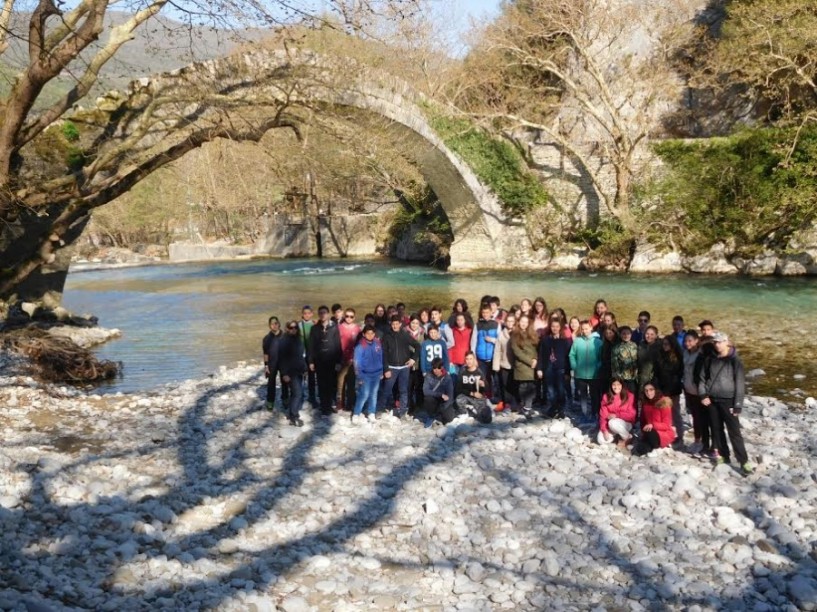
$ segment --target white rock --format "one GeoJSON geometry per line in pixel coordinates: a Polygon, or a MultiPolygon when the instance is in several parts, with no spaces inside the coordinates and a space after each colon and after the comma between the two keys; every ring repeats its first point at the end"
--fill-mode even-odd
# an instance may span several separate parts
{"type": "Polygon", "coordinates": [[[436,502],[432,499],[427,499],[423,504],[423,508],[426,514],[432,515],[438,513],[440,509],[436,502]]]}

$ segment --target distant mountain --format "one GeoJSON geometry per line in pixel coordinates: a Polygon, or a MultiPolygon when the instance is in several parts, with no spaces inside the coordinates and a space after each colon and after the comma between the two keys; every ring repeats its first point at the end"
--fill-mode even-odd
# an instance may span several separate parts
{"type": "MultiPolygon", "coordinates": [[[[240,45],[261,39],[267,32],[260,30],[221,30],[210,27],[191,26],[160,16],[149,21],[136,30],[134,40],[128,42],[121,49],[104,67],[97,84],[90,95],[94,97],[105,91],[124,88],[130,81],[140,77],[175,69],[193,62],[226,55],[240,45]]],[[[7,93],[15,73],[26,65],[28,54],[26,41],[20,37],[12,35],[9,39],[10,47],[0,59],[0,95],[7,93]]],[[[84,62],[107,41],[107,35],[111,27],[123,22],[129,15],[119,12],[111,12],[106,17],[107,26],[101,41],[93,46],[71,65],[71,73],[80,76],[84,69],[84,62]]],[[[71,74],[63,74],[50,84],[41,97],[39,106],[45,106],[72,88],[73,80],[71,74]]],[[[27,31],[27,15],[17,14],[11,25],[12,34],[27,31]]]]}

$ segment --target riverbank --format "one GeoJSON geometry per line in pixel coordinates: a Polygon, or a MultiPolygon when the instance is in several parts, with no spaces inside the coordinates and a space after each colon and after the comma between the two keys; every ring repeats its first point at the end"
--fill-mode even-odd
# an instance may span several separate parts
{"type": "Polygon", "coordinates": [[[610,607],[651,610],[659,600],[666,608],[779,610],[790,606],[817,609],[817,505],[815,411],[793,411],[773,398],[749,397],[742,423],[756,474],[744,479],[732,466],[717,466],[665,449],[641,460],[592,442],[588,434],[564,421],[519,422],[501,417],[485,428],[468,422],[430,429],[388,418],[355,429],[345,418],[314,419],[307,407],[304,428],[289,427],[279,415],[262,410],[265,383],[258,363],[218,369],[212,376],[139,394],[88,395],[67,387],[44,386],[22,376],[0,377],[0,424],[5,445],[0,451],[1,609],[21,609],[35,602],[56,609],[220,608],[230,610],[521,609],[610,607]]]}

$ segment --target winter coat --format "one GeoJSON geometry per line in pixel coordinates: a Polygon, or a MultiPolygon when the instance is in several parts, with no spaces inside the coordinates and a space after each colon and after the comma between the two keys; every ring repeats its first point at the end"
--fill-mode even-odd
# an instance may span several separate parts
{"type": "Polygon", "coordinates": [[[337,364],[341,363],[342,353],[338,326],[330,324],[325,327],[319,323],[313,326],[310,332],[309,346],[308,355],[309,363],[337,364]]]}
{"type": "Polygon", "coordinates": [[[458,366],[462,366],[465,362],[465,354],[470,348],[470,341],[472,332],[471,328],[467,326],[461,329],[455,327],[451,328],[453,339],[454,337],[454,346],[449,349],[449,358],[451,363],[458,366]]]}
{"type": "Polygon", "coordinates": [[[638,347],[633,341],[621,342],[614,347],[612,355],[612,377],[627,381],[633,382],[637,380],[638,374],[638,347]]]}
{"type": "Polygon", "coordinates": [[[267,357],[266,363],[269,367],[271,372],[277,369],[279,360],[279,348],[280,342],[284,335],[282,331],[277,334],[273,334],[271,330],[262,340],[262,347],[263,355],[267,357]]]}
{"type": "Polygon", "coordinates": [[[288,376],[292,378],[301,376],[307,371],[307,364],[304,355],[304,347],[299,334],[293,335],[285,333],[279,342],[278,353],[279,360],[278,365],[280,370],[281,376],[288,376]]]}
{"type": "Polygon", "coordinates": [[[363,338],[358,343],[354,350],[354,368],[357,376],[366,375],[373,375],[377,374],[382,376],[384,371],[383,360],[383,350],[381,342],[378,338],[374,338],[371,342],[363,338]]]}
{"type": "Polygon", "coordinates": [[[638,381],[641,386],[653,380],[655,376],[655,363],[661,350],[661,341],[655,340],[652,344],[648,344],[644,340],[638,345],[638,370],[639,374],[638,381]]]}
{"type": "Polygon", "coordinates": [[[698,391],[701,398],[732,399],[736,413],[742,410],[745,393],[745,384],[744,367],[741,360],[732,348],[726,357],[719,357],[717,354],[705,357],[701,371],[698,391]]]}
{"type": "Polygon", "coordinates": [[[548,368],[552,366],[559,370],[567,372],[570,368],[569,354],[572,346],[572,340],[561,337],[554,337],[549,335],[540,341],[538,351],[538,359],[536,368],[537,372],[545,372],[548,368]]]}
{"type": "Polygon", "coordinates": [[[640,424],[643,432],[644,425],[651,424],[659,437],[661,448],[668,446],[676,439],[676,433],[673,427],[673,421],[671,404],[666,407],[660,408],[656,406],[660,397],[656,395],[656,398],[651,402],[645,400],[642,404],[640,424]]]}
{"type": "Polygon", "coordinates": [[[492,361],[496,345],[487,341],[486,338],[491,338],[496,339],[499,332],[499,324],[493,320],[487,320],[479,319],[471,337],[471,349],[475,354],[478,360],[483,361],[492,361]]]}
{"type": "Polygon", "coordinates": [[[614,395],[611,400],[606,392],[602,397],[599,419],[599,428],[602,433],[608,433],[608,426],[607,421],[611,418],[618,418],[635,425],[637,417],[634,394],[628,392],[626,400],[622,400],[620,395],[614,395]]]}
{"type": "Polygon", "coordinates": [[[399,367],[405,366],[410,359],[417,359],[420,348],[420,344],[403,329],[401,329],[396,332],[390,328],[384,335],[381,341],[383,348],[383,360],[384,370],[390,366],[399,367]]]}
{"type": "Polygon", "coordinates": [[[425,377],[423,385],[423,396],[428,397],[441,398],[442,395],[446,395],[451,401],[454,397],[454,382],[452,377],[446,373],[441,376],[435,376],[432,372],[425,377]]]}
{"type": "Polygon", "coordinates": [[[513,356],[513,361],[514,381],[519,382],[534,381],[534,367],[533,363],[538,355],[538,343],[533,343],[525,339],[521,346],[516,343],[512,337],[509,341],[510,349],[513,356]]]}
{"type": "Polygon", "coordinates": [[[510,347],[509,343],[510,339],[510,332],[504,328],[499,332],[492,362],[492,367],[493,371],[498,371],[501,369],[511,369],[513,357],[510,351],[510,347]]]}
{"type": "Polygon", "coordinates": [[[350,363],[353,359],[354,355],[354,351],[358,338],[361,333],[361,329],[359,325],[354,323],[348,324],[344,322],[338,326],[342,355],[342,364],[350,363]]]}
{"type": "Polygon", "coordinates": [[[574,373],[576,379],[587,380],[591,380],[597,378],[600,365],[602,342],[601,338],[594,332],[590,337],[580,336],[574,338],[572,346],[569,353],[570,366],[574,373]]]}
{"type": "Polygon", "coordinates": [[[687,394],[697,396],[698,394],[698,381],[696,380],[695,367],[697,361],[701,355],[700,349],[693,352],[684,350],[683,356],[684,364],[683,382],[684,390],[687,394]]]}
{"type": "Polygon", "coordinates": [[[676,396],[680,395],[683,389],[682,380],[684,368],[683,360],[671,361],[666,352],[662,350],[659,354],[658,358],[655,362],[655,367],[654,372],[658,388],[664,396],[676,396]]]}

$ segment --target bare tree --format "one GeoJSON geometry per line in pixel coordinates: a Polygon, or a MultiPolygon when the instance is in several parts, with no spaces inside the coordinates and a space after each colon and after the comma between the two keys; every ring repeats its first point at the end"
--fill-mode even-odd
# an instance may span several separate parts
{"type": "Polygon", "coordinates": [[[611,164],[616,182],[611,190],[596,170],[589,176],[607,211],[627,226],[632,226],[630,203],[638,150],[659,127],[659,116],[674,104],[680,92],[680,82],[668,63],[668,50],[677,26],[691,17],[680,0],[650,4],[633,0],[543,0],[535,2],[517,1],[507,3],[500,18],[484,30],[479,43],[465,65],[466,77],[455,93],[455,101],[476,117],[499,126],[508,134],[519,128],[541,132],[570,154],[585,170],[597,167],[588,157],[588,148],[611,164]],[[476,80],[470,82],[467,75],[476,75],[476,80]]]}
{"type": "MultiPolygon", "coordinates": [[[[210,74],[203,70],[204,87],[189,70],[143,88],[136,82],[128,95],[113,98],[84,116],[71,110],[88,95],[104,67],[133,37],[136,30],[163,12],[189,23],[235,28],[241,25],[271,26],[309,17],[312,3],[296,0],[185,0],[177,3],[166,0],[82,0],[65,12],[52,0],[39,0],[28,14],[12,0],[4,0],[0,17],[0,61],[4,60],[12,39],[24,41],[28,55],[0,102],[0,300],[18,293],[44,265],[53,263],[60,248],[75,239],[88,219],[88,211],[111,200],[156,169],[217,137],[258,140],[270,129],[295,125],[287,110],[306,103],[303,86],[288,84],[284,78],[295,70],[287,60],[250,66],[237,60],[229,69],[232,73],[210,74]],[[54,134],[54,124],[71,112],[73,119],[85,128],[77,144],[67,144],[54,134]],[[56,100],[35,111],[46,86],[57,78],[70,78],[73,86],[56,100]],[[266,86],[252,104],[236,93],[256,77],[266,86]],[[127,11],[127,17],[115,25],[107,18],[114,9],[127,11]],[[58,145],[68,148],[69,163],[53,154],[58,145]],[[26,22],[27,27],[13,29],[14,20],[26,22]],[[163,147],[155,148],[157,139],[166,139],[163,147]],[[197,124],[204,115],[209,120],[197,124]]],[[[365,33],[373,14],[393,18],[416,7],[415,0],[369,0],[351,12],[349,0],[339,0],[323,5],[340,16],[344,26],[365,33]]],[[[319,78],[344,77],[317,70],[319,78]]]]}

